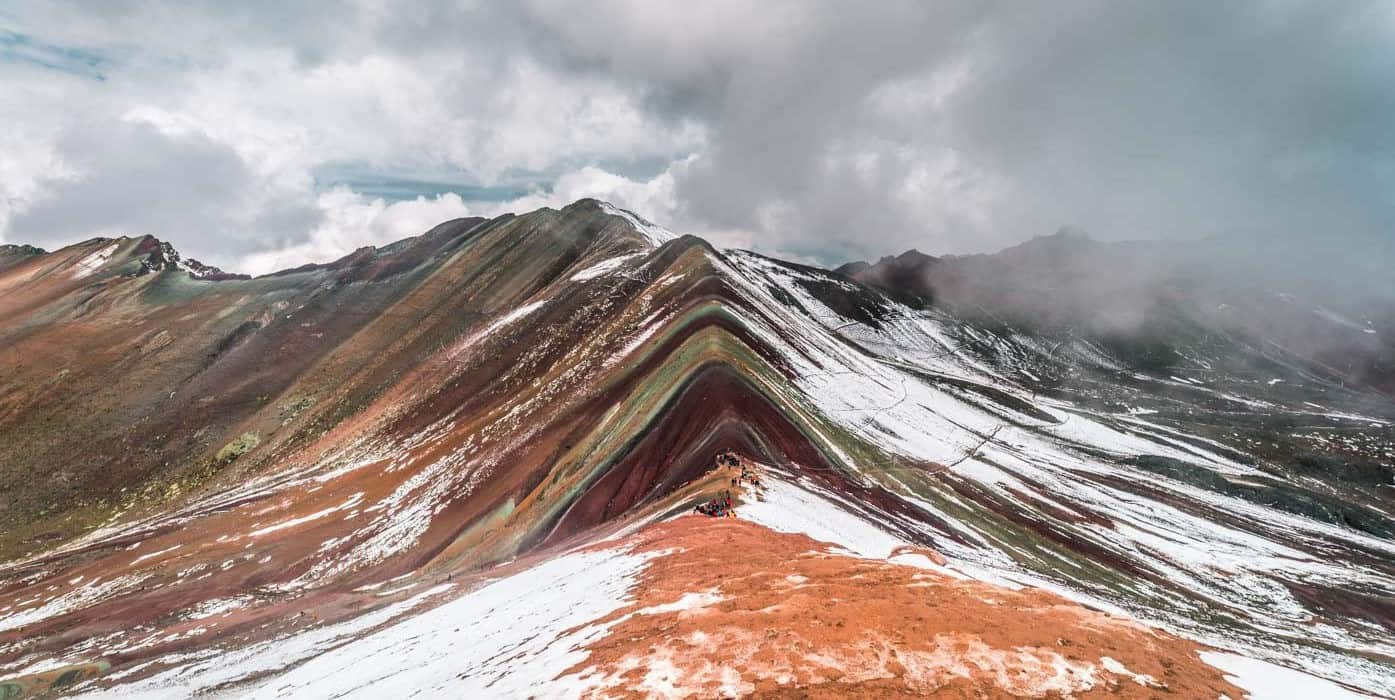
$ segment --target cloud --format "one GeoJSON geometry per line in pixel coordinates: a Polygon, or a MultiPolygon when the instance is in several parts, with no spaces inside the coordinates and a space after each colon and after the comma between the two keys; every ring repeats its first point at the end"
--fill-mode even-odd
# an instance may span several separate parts
{"type": "MultiPolygon", "coordinates": [[[[0,237],[58,240],[113,226],[159,226],[183,249],[202,251],[218,264],[340,254],[387,229],[353,223],[375,200],[346,197],[316,175],[350,162],[363,182],[375,171],[413,182],[459,183],[463,206],[478,213],[556,205],[581,194],[609,198],[671,228],[762,251],[830,263],[917,247],[936,254],[991,250],[1069,225],[1106,239],[1228,236],[1349,252],[1350,264],[1367,264],[1395,229],[1395,41],[1395,14],[1386,3],[1112,3],[889,2],[872,5],[802,1],[680,3],[598,0],[585,6],[544,0],[499,4],[423,3],[408,10],[363,0],[326,14],[277,3],[107,3],[78,10],[58,2],[24,6],[0,18],[0,27],[55,56],[100,56],[104,82],[25,60],[0,61],[8,98],[0,109],[0,237]],[[97,191],[100,185],[173,209],[166,215],[143,211],[97,191]],[[149,125],[159,136],[113,131],[127,150],[98,138],[114,123],[149,125]],[[140,175],[182,196],[159,198],[126,182],[140,175]],[[161,168],[131,149],[141,140],[171,165],[161,168]],[[181,184],[172,177],[197,163],[202,171],[181,184]]],[[[449,188],[404,191],[438,203],[449,188]]]]}
{"type": "Polygon", "coordinates": [[[597,198],[626,209],[645,212],[650,216],[669,222],[682,217],[674,191],[675,171],[680,170],[694,159],[690,158],[675,163],[662,173],[649,180],[634,180],[591,165],[560,175],[549,189],[535,191],[518,198],[495,203],[482,209],[490,215],[512,212],[528,211],[543,207],[559,208],[582,198],[597,198]]]}
{"type": "Polygon", "coordinates": [[[609,3],[596,17],[626,16],[613,24],[557,18],[553,30],[587,66],[632,76],[676,108],[704,115],[709,134],[702,160],[678,179],[676,196],[686,210],[721,226],[751,230],[761,246],[780,251],[821,251],[824,260],[918,246],[941,253],[991,249],[1072,223],[1104,238],[1185,238],[1238,234],[1314,241],[1326,237],[1389,238],[1395,215],[1388,193],[1395,167],[1395,136],[1378,125],[1395,116],[1395,100],[1384,86],[1395,79],[1392,12],[1378,5],[1242,7],[1191,2],[1149,8],[1100,2],[1072,6],[954,3],[878,5],[869,11],[802,3],[792,9],[776,4],[777,28],[745,22],[742,9],[722,6],[631,13],[629,3],[609,3]],[[668,26],[683,26],[676,59],[649,59],[652,42],[668,26]]]}
{"type": "Polygon", "coordinates": [[[309,234],[307,239],[290,245],[247,255],[238,260],[232,269],[250,274],[259,275],[293,267],[309,261],[328,262],[364,246],[381,246],[407,237],[419,235],[442,221],[470,216],[470,210],[457,194],[446,193],[430,199],[419,195],[416,199],[389,203],[380,198],[370,199],[341,186],[320,194],[316,203],[322,216],[320,222],[309,234]]]}
{"type": "Polygon", "coordinates": [[[232,148],[196,133],[170,134],[144,122],[109,122],[100,127],[65,131],[57,140],[54,154],[62,165],[31,185],[30,201],[9,213],[10,237],[43,245],[100,235],[152,234],[170,240],[190,240],[189,253],[204,256],[225,254],[246,246],[295,239],[315,224],[321,214],[298,200],[294,193],[278,191],[259,178],[232,148]]]}
{"type": "MultiPolygon", "coordinates": [[[[366,6],[352,9],[329,31],[308,15],[249,6],[238,9],[140,3],[69,16],[50,7],[24,8],[49,45],[112,56],[109,81],[98,91],[30,62],[0,61],[0,74],[12,99],[0,102],[0,120],[14,127],[0,138],[0,239],[60,245],[92,236],[149,233],[168,238],[187,254],[230,268],[248,261],[308,262],[296,255],[343,255],[342,246],[385,242],[363,232],[354,222],[374,200],[347,198],[316,176],[336,163],[354,163],[360,171],[437,175],[468,193],[517,192],[508,182],[550,182],[589,163],[661,162],[695,147],[704,135],[694,121],[653,116],[629,88],[603,76],[571,75],[547,69],[532,54],[488,41],[407,41],[402,24],[366,6]]],[[[427,202],[462,201],[444,189],[421,193],[427,202]]],[[[440,18],[468,35],[457,16],[440,18]]],[[[390,217],[404,210],[382,202],[390,217]]]]}

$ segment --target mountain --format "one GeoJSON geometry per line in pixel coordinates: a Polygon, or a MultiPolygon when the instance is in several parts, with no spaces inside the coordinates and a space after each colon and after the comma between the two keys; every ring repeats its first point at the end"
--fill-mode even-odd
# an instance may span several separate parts
{"type": "Polygon", "coordinates": [[[44,250],[35,246],[25,245],[5,244],[0,246],[0,269],[13,265],[35,256],[45,254],[44,250]]]}
{"type": "Polygon", "coordinates": [[[1069,229],[989,255],[935,258],[912,251],[874,263],[849,263],[836,271],[904,300],[923,300],[961,318],[1031,336],[1052,343],[1078,338],[1109,349],[1131,367],[1216,369],[1224,376],[1267,373],[1270,364],[1282,364],[1338,387],[1357,386],[1395,397],[1395,300],[1351,298],[1286,275],[1269,276],[1270,263],[1260,256],[1237,262],[1234,247],[1219,241],[1101,243],[1069,229]]]}
{"type": "MultiPolygon", "coordinates": [[[[1391,496],[1395,408],[1369,385],[1342,385],[1312,361],[1263,346],[1244,361],[1139,362],[1135,351],[1048,323],[1028,330],[951,295],[882,290],[848,276],[681,237],[605,203],[585,199],[560,210],[446,222],[417,238],[258,278],[203,274],[154,238],[97,239],[49,253],[22,251],[0,266],[0,585],[0,697],[55,693],[148,697],[206,694],[328,696],[358,692],[485,697],[615,695],[919,695],[1239,697],[1262,681],[1307,694],[1395,693],[1395,516],[1391,496]],[[693,508],[730,495],[736,517],[707,517],[693,508]]],[[[1040,241],[1005,259],[1072,261],[1040,241]]],[[[1218,337],[1212,354],[1231,358],[1242,341],[1218,337]]]]}
{"type": "Polygon", "coordinates": [[[880,259],[875,265],[860,261],[845,264],[835,268],[834,272],[854,278],[865,284],[875,286],[913,306],[924,306],[933,300],[933,291],[922,282],[941,260],[912,249],[898,256],[887,256],[880,259]]]}

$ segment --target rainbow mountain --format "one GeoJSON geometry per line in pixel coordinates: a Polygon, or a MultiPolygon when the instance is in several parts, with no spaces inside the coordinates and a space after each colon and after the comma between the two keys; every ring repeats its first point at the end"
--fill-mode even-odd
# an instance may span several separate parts
{"type": "Polygon", "coordinates": [[[1345,385],[1300,360],[1219,364],[1247,345],[1199,333],[1165,369],[1147,365],[1090,336],[996,321],[822,270],[680,236],[606,203],[585,199],[560,210],[446,222],[413,239],[262,277],[244,278],[188,260],[154,237],[95,239],[50,253],[22,245],[0,249],[0,696],[329,697],[358,691],[452,697],[985,695],[989,696],[1271,697],[1300,688],[1314,696],[1395,695],[1395,405],[1375,389],[1345,385]],[[731,495],[735,518],[708,518],[693,505],[731,495]],[[738,454],[756,482],[713,462],[723,453],[738,454]]]}

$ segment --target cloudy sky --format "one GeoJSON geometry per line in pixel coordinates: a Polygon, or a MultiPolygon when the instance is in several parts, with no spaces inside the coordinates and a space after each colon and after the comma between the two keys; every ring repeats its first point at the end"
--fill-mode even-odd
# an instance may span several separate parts
{"type": "Polygon", "coordinates": [[[586,195],[606,199],[682,232],[797,259],[830,263],[917,248],[934,253],[986,252],[1070,225],[1103,239],[1239,237],[1320,243],[1391,240],[1395,216],[1395,8],[1390,2],[923,2],[663,2],[632,0],[301,4],[293,2],[21,2],[0,4],[0,240],[52,247],[98,235],[153,233],[203,261],[257,274],[413,235],[443,219],[561,205],[586,195]]]}

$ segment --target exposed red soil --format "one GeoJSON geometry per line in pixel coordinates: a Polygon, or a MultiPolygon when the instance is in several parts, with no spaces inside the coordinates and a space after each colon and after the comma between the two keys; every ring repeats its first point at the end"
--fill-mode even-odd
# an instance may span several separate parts
{"type": "Polygon", "coordinates": [[[626,541],[640,551],[668,552],[652,560],[637,591],[637,602],[617,612],[610,634],[587,647],[591,657],[571,669],[605,696],[641,697],[657,693],[709,697],[748,695],[758,697],[1118,697],[1241,698],[1245,694],[1198,658],[1199,645],[1127,620],[1089,609],[1038,589],[1012,590],[906,566],[833,554],[829,546],[803,535],[778,533],[739,518],[686,515],[641,530],[626,541]]]}

